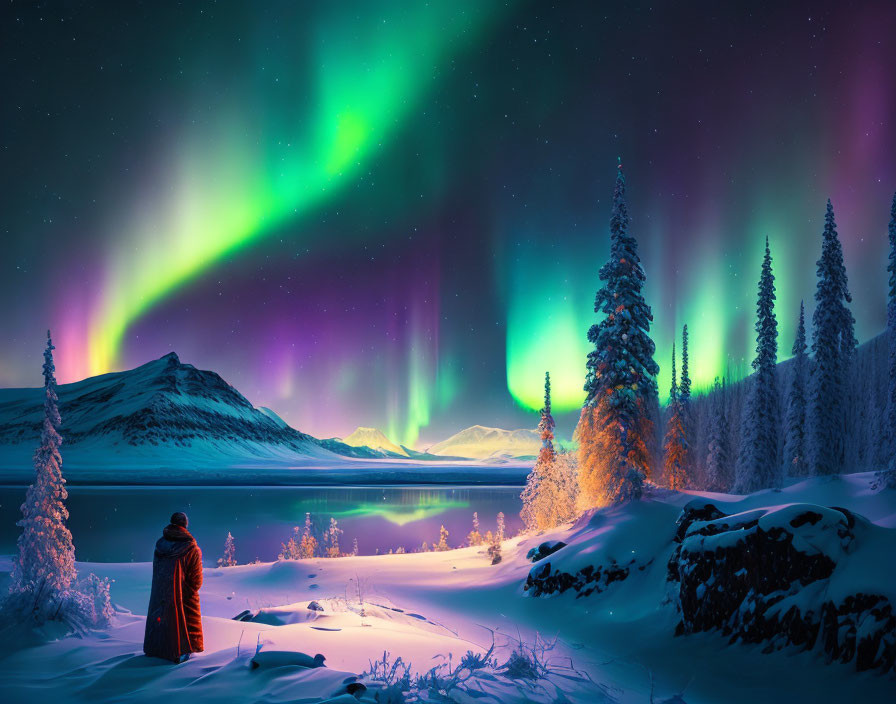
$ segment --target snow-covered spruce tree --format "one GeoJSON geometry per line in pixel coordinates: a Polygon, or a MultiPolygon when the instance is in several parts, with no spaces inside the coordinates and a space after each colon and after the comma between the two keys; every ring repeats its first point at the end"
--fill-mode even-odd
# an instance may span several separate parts
{"type": "Polygon", "coordinates": [[[675,346],[673,341],[672,358],[672,382],[668,407],[667,430],[664,443],[664,472],[666,484],[673,490],[679,490],[684,489],[687,483],[686,465],[687,457],[687,441],[684,425],[684,406],[680,396],[680,390],[677,383],[675,359],[675,346]]]}
{"type": "Polygon", "coordinates": [[[692,383],[689,371],[689,336],[687,324],[682,327],[682,356],[681,379],[678,391],[678,399],[681,406],[681,421],[685,442],[684,452],[682,456],[682,466],[684,470],[686,485],[693,486],[695,480],[692,453],[691,454],[694,432],[694,420],[692,415],[691,398],[692,383]]]}
{"type": "Polygon", "coordinates": [[[784,471],[791,476],[805,476],[808,472],[805,449],[806,419],[806,389],[809,370],[804,315],[804,305],[801,300],[797,333],[792,349],[793,361],[791,382],[788,394],[785,430],[784,457],[784,471]]]}
{"type": "Polygon", "coordinates": [[[742,420],[741,442],[736,471],[735,490],[744,493],[782,485],[781,469],[778,460],[778,437],[780,418],[776,379],[777,347],[777,324],[774,311],[775,290],[770,249],[766,238],[765,254],[758,288],[757,319],[755,327],[757,334],[757,352],[752,364],[754,372],[748,380],[749,390],[742,420]]]}
{"type": "Polygon", "coordinates": [[[25,502],[21,507],[22,519],[16,524],[24,530],[18,539],[17,554],[14,559],[9,592],[0,606],[0,622],[6,624],[18,622],[31,626],[51,621],[61,622],[71,630],[82,632],[91,627],[104,627],[110,624],[114,613],[110,598],[110,581],[91,574],[77,582],[72,537],[65,524],[69,514],[65,506],[67,495],[61,469],[61,419],[58,408],[52,338],[48,330],[43,366],[44,388],[44,418],[42,423],[40,445],[34,454],[35,480],[27,490],[25,502]]]}
{"type": "Polygon", "coordinates": [[[690,402],[691,396],[691,380],[689,374],[689,355],[688,348],[689,338],[687,325],[685,324],[682,330],[682,356],[681,381],[678,392],[678,397],[686,410],[690,402]]]}
{"type": "Polygon", "coordinates": [[[467,542],[469,546],[477,546],[482,544],[483,539],[479,529],[479,525],[478,512],[473,513],[472,529],[467,538],[467,542]]]}
{"type": "Polygon", "coordinates": [[[537,459],[527,478],[527,483],[521,495],[523,506],[521,512],[521,517],[528,530],[543,530],[557,525],[555,502],[559,487],[555,469],[556,453],[553,443],[554,437],[553,433],[555,425],[551,412],[550,377],[546,372],[545,382],[544,406],[541,411],[539,427],[542,443],[537,459]]]}
{"type": "Polygon", "coordinates": [[[496,541],[501,542],[505,541],[505,516],[503,512],[498,512],[496,519],[496,531],[494,537],[496,541]]]}
{"type": "Polygon", "coordinates": [[[219,567],[229,567],[234,566],[237,564],[235,556],[235,543],[232,535],[229,531],[225,540],[224,552],[222,557],[218,559],[217,563],[219,567]]]}
{"type": "Polygon", "coordinates": [[[357,538],[355,538],[357,537],[353,538],[352,550],[352,554],[353,556],[357,556],[359,554],[359,550],[357,538]]]}
{"type": "Polygon", "coordinates": [[[434,549],[436,551],[446,551],[450,549],[447,541],[449,536],[448,530],[441,524],[440,531],[440,535],[439,540],[434,549]]]}
{"type": "Polygon", "coordinates": [[[33,457],[35,472],[34,482],[27,489],[25,501],[21,507],[22,517],[16,524],[23,529],[17,543],[18,551],[13,566],[11,590],[58,592],[68,590],[76,578],[74,550],[71,534],[66,525],[69,514],[65,506],[67,495],[63,476],[60,448],[62,441],[60,434],[61,420],[58,408],[52,338],[48,330],[43,368],[44,386],[44,417],[42,422],[40,444],[33,457]]]}
{"type": "Polygon", "coordinates": [[[811,473],[815,475],[836,475],[844,470],[847,424],[846,412],[849,389],[849,372],[856,343],[852,315],[846,305],[851,299],[832,204],[828,199],[823,236],[822,254],[817,263],[816,307],[813,316],[813,363],[810,372],[807,445],[807,456],[811,473]]]}
{"type": "Polygon", "coordinates": [[[731,450],[729,425],[724,383],[720,384],[718,377],[714,383],[714,390],[712,402],[706,468],[706,490],[721,492],[729,492],[734,482],[734,465],[731,450]]]}
{"type": "Polygon", "coordinates": [[[335,558],[341,556],[339,545],[339,540],[338,536],[343,533],[342,529],[338,528],[338,524],[336,519],[331,517],[328,529],[325,534],[325,556],[329,558],[335,558]]]}
{"type": "Polygon", "coordinates": [[[650,475],[653,426],[650,416],[651,403],[655,403],[657,365],[653,358],[655,346],[649,335],[652,313],[641,292],[645,278],[637,250],[637,242],[628,232],[629,220],[625,196],[625,181],[620,163],[615,184],[610,229],[610,257],[599,273],[603,286],[596,294],[594,310],[606,317],[588,330],[588,339],[594,346],[587,359],[586,398],[576,431],[579,448],[580,506],[586,508],[639,498],[645,479],[650,475]]]}
{"type": "Polygon", "coordinates": [[[888,357],[888,378],[886,408],[885,437],[881,439],[891,459],[886,471],[886,482],[891,488],[896,488],[896,194],[894,194],[891,209],[891,218],[889,224],[888,233],[890,250],[887,270],[889,274],[888,289],[887,322],[888,357]]]}

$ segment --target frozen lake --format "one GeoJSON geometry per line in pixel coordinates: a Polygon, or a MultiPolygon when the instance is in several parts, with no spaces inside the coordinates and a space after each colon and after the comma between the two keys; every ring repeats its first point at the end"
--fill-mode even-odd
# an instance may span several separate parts
{"type": "MultiPolygon", "coordinates": [[[[360,555],[404,547],[408,552],[420,547],[422,542],[437,543],[441,524],[449,530],[451,546],[461,545],[471,529],[472,513],[478,512],[482,532],[494,530],[497,512],[503,511],[509,536],[520,528],[520,487],[459,486],[341,487],[129,487],[69,486],[69,526],[73,534],[78,561],[109,562],[151,561],[154,544],[172,512],[180,510],[188,513],[191,531],[201,546],[206,564],[212,566],[220,555],[227,532],[234,534],[238,562],[273,561],[295,525],[303,525],[306,511],[311,513],[316,529],[322,530],[333,516],[344,531],[340,539],[341,549],[348,551],[357,537],[360,555]]],[[[15,526],[26,491],[24,487],[0,487],[0,555],[14,552],[19,529],[15,526]]]]}

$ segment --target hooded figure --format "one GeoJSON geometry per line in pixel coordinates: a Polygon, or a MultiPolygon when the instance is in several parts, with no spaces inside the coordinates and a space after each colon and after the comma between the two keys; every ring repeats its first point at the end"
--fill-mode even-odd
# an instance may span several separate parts
{"type": "Polygon", "coordinates": [[[199,591],[203,580],[201,551],[192,535],[187,530],[188,520],[184,513],[179,512],[172,515],[170,524],[164,528],[162,537],[156,543],[153,564],[153,574],[150,599],[146,622],[144,649],[145,655],[181,662],[187,654],[203,651],[203,639],[200,610],[199,591]]]}

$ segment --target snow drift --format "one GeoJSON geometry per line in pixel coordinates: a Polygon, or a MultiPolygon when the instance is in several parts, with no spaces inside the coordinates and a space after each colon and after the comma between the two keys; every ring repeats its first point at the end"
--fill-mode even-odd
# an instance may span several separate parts
{"type": "MultiPolygon", "coordinates": [[[[647,501],[585,515],[563,547],[537,551],[524,588],[533,597],[572,593],[577,598],[600,598],[611,591],[644,608],[662,608],[675,616],[674,634],[681,636],[701,632],[719,632],[732,642],[759,643],[765,653],[789,647],[822,652],[827,659],[852,664],[855,669],[889,672],[896,668],[896,589],[891,561],[882,557],[896,552],[896,530],[879,525],[851,509],[806,502],[778,503],[790,495],[826,499],[861,476],[870,481],[868,475],[854,475],[848,480],[811,480],[779,492],[758,492],[739,502],[732,496],[704,494],[679,508],[668,491],[658,490],[647,501]]],[[[852,502],[876,512],[876,506],[852,496],[852,502]]],[[[882,498],[883,511],[893,511],[882,498]]],[[[892,517],[885,512],[883,523],[892,517]]]]}

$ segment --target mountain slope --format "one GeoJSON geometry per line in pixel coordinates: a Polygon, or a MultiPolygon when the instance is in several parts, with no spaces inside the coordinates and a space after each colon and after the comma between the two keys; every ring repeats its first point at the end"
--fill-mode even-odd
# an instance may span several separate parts
{"type": "Polygon", "coordinates": [[[521,429],[512,431],[476,425],[459,432],[429,448],[428,452],[434,455],[464,457],[476,459],[505,456],[510,457],[528,457],[537,455],[541,446],[541,439],[537,430],[521,429]]]}
{"type": "MultiPolygon", "coordinates": [[[[298,458],[335,458],[331,451],[345,448],[346,454],[354,456],[352,449],[335,444],[326,450],[315,438],[298,431],[258,409],[216,373],[202,370],[181,362],[175,353],[170,354],[129,371],[106,374],[58,387],[64,444],[67,459],[83,450],[96,462],[149,457],[180,462],[217,464],[228,459],[262,459],[287,461],[298,458]]],[[[27,389],[0,389],[0,441],[5,457],[29,457],[38,440],[42,415],[42,388],[27,389]]]]}
{"type": "Polygon", "coordinates": [[[389,440],[386,435],[376,428],[364,427],[359,427],[346,438],[343,438],[342,442],[352,447],[365,447],[383,452],[405,457],[409,456],[408,452],[402,447],[389,440]]]}

